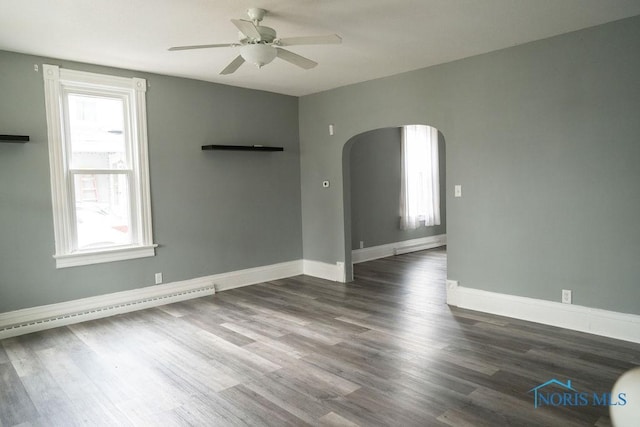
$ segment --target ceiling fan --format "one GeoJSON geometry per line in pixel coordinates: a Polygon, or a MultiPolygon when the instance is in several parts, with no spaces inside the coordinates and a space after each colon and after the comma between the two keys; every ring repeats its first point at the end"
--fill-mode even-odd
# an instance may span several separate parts
{"type": "Polygon", "coordinates": [[[343,41],[341,37],[335,34],[322,36],[306,36],[300,37],[278,38],[276,31],[272,28],[259,25],[268,11],[258,8],[251,8],[246,11],[251,20],[235,19],[230,20],[240,31],[238,43],[200,45],[171,47],[168,51],[175,51],[197,49],[225,47],[240,47],[240,54],[219,73],[223,75],[234,73],[244,62],[252,63],[259,68],[271,62],[277,57],[304,69],[310,69],[318,65],[314,61],[282,48],[283,46],[306,45],[339,44],[343,41]]]}

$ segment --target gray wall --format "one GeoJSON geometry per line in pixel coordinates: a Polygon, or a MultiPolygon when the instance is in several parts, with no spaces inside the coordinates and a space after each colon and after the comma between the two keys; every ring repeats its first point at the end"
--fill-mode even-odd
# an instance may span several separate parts
{"type": "Polygon", "coordinates": [[[163,272],[164,283],[292,260],[301,259],[300,175],[298,133],[298,98],[190,80],[79,64],[0,51],[0,133],[28,134],[32,140],[24,145],[0,143],[0,312],[153,285],[155,272],[163,272]],[[160,245],[156,257],[56,270],[53,257],[54,243],[43,83],[41,72],[34,72],[33,65],[47,63],[80,70],[146,78],[150,86],[147,93],[150,169],[154,231],[154,241],[160,245]],[[213,143],[282,145],[286,150],[281,153],[224,152],[202,152],[200,146],[213,143]]]}
{"type": "Polygon", "coordinates": [[[343,148],[350,137],[372,129],[415,123],[433,124],[445,135],[447,150],[447,198],[448,276],[464,286],[508,294],[559,301],[562,288],[574,290],[574,304],[630,313],[640,314],[640,229],[638,222],[640,211],[640,121],[638,117],[640,110],[640,16],[438,66],[302,97],[300,103],[303,239],[304,259],[332,263],[349,259],[350,230],[344,230],[348,213],[343,198],[343,148]],[[463,184],[463,198],[453,198],[453,185],[463,184]],[[334,184],[327,192],[321,188],[320,179],[331,179],[334,184]],[[328,136],[327,124],[335,124],[335,136],[328,136]]]}
{"type": "Polygon", "coordinates": [[[400,230],[399,206],[401,181],[401,127],[372,130],[356,136],[349,141],[351,145],[349,152],[351,198],[351,249],[360,249],[360,241],[364,241],[364,248],[446,233],[445,186],[445,155],[444,139],[439,135],[439,151],[441,206],[441,224],[437,226],[421,227],[414,230],[400,230]]]}

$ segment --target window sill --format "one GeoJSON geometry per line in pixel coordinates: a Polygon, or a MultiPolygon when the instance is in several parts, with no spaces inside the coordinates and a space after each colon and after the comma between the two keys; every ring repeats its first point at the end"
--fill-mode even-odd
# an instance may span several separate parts
{"type": "Polygon", "coordinates": [[[70,254],[58,255],[54,255],[57,269],[71,267],[103,263],[155,256],[155,248],[159,245],[153,244],[154,245],[107,249],[91,252],[81,252],[70,254]]]}

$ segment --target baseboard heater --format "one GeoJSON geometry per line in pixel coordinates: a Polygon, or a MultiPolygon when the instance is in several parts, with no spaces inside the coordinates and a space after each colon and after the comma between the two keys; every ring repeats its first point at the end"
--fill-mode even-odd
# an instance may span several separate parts
{"type": "MultiPolygon", "coordinates": [[[[109,304],[104,302],[100,304],[96,301],[95,307],[91,307],[92,304],[87,304],[87,308],[75,312],[68,311],[63,308],[52,310],[51,315],[38,318],[34,316],[24,315],[22,321],[0,325],[0,339],[7,338],[24,334],[82,322],[145,309],[195,298],[197,293],[203,296],[215,294],[217,285],[212,285],[160,295],[150,296],[138,299],[125,300],[109,304]]],[[[66,303],[60,303],[63,307],[66,303]]]]}

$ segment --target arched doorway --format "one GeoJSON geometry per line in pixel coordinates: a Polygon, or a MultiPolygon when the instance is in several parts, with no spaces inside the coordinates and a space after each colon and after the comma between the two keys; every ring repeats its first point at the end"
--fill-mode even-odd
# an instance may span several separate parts
{"type": "Polygon", "coordinates": [[[400,193],[401,189],[402,161],[401,147],[403,126],[376,129],[360,133],[349,139],[343,148],[343,199],[344,213],[345,281],[353,281],[353,264],[359,262],[393,255],[402,251],[407,252],[441,246],[446,243],[446,156],[444,135],[436,129],[437,137],[436,146],[437,150],[436,173],[438,179],[440,219],[438,224],[418,224],[417,228],[407,229],[400,226],[400,193]]]}

